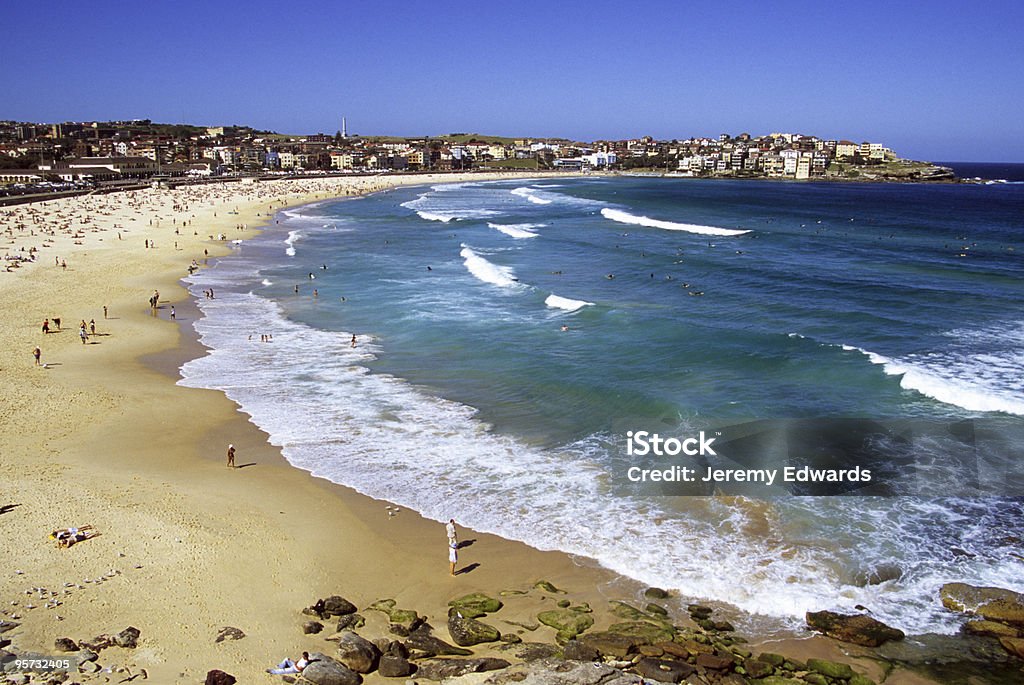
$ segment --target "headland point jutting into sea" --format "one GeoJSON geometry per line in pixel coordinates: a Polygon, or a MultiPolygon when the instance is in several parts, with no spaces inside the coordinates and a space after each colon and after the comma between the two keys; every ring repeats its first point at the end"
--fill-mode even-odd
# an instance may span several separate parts
{"type": "MultiPolygon", "coordinates": [[[[100,660],[167,676],[219,666],[256,676],[286,653],[338,650],[315,633],[303,635],[301,608],[337,593],[356,601],[371,639],[389,635],[382,608],[419,610],[443,637],[447,602],[471,589],[502,597],[506,606],[485,620],[522,640],[555,641],[553,628],[529,630],[539,613],[591,606],[597,633],[619,621],[656,625],[644,585],[668,585],[672,596],[653,601],[688,626],[658,639],[707,640],[718,658],[659,656],[712,676],[748,667],[720,612],[756,636],[803,625],[807,610],[870,608],[874,616],[909,633],[956,631],[961,618],[941,606],[938,580],[1020,587],[1021,566],[1004,541],[1019,529],[1019,502],[1009,497],[1018,476],[1011,458],[1020,433],[1015,364],[1021,353],[1015,311],[1017,189],[1011,187],[834,185],[824,199],[779,183],[686,182],[668,178],[492,178],[478,174],[464,177],[340,177],[140,190],[3,209],[12,255],[34,248],[3,280],[5,320],[17,322],[4,368],[17,368],[19,392],[5,399],[4,430],[14,445],[3,472],[23,501],[3,515],[27,535],[57,518],[65,525],[90,524],[102,534],[67,550],[13,546],[25,574],[3,578],[0,593],[15,598],[24,585],[58,591],[61,611],[17,608],[17,640],[43,650],[59,635],[82,641],[135,624],[157,652],[101,653],[100,660]],[[874,441],[863,457],[922,475],[901,498],[672,497],[620,487],[620,440],[627,430],[654,427],[681,437],[719,429],[728,448],[729,429],[755,421],[836,419],[868,414],[893,432],[863,432],[874,441]],[[459,557],[471,570],[452,579],[434,535],[449,518],[530,546],[479,533],[459,557]],[[97,322],[98,334],[86,346],[68,334],[39,333],[39,315],[97,322]],[[218,392],[178,386],[134,359],[159,350],[148,362],[175,375],[184,360],[185,385],[221,389],[253,422],[218,392]],[[267,441],[302,469],[390,502],[366,499],[309,478],[282,462],[267,441]],[[206,349],[177,341],[177,325],[196,328],[206,349]],[[194,310],[175,283],[193,265],[194,310]],[[226,646],[213,640],[226,624],[246,636],[226,646]],[[958,498],[936,498],[966,476],[972,487],[958,498]],[[333,202],[333,196],[386,189],[356,202],[333,202]],[[686,604],[714,599],[715,620],[686,604]],[[223,468],[226,444],[237,446],[237,469],[223,468]],[[22,362],[39,345],[46,370],[22,362]],[[204,640],[181,637],[181,625],[194,625],[204,640]],[[93,597],[106,607],[102,619],[87,607],[93,597]],[[999,398],[996,405],[973,406],[974,396],[999,398]],[[117,582],[145,590],[122,597],[117,582]],[[189,649],[190,665],[167,653],[189,649]],[[47,418],[15,429],[24,415],[47,418]],[[156,309],[144,303],[158,289],[156,309]]],[[[821,642],[823,654],[879,681],[884,673],[861,652],[845,658],[834,643],[821,642]]],[[[789,644],[790,660],[770,672],[794,674],[811,653],[789,644]]],[[[474,646],[477,655],[522,660],[490,647],[474,646]]]]}

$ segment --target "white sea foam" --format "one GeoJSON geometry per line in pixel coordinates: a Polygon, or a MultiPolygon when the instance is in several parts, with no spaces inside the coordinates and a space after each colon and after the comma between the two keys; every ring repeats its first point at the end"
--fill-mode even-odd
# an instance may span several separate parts
{"type": "Polygon", "coordinates": [[[450,214],[442,214],[424,211],[417,211],[416,213],[424,220],[441,222],[446,223],[458,218],[457,216],[450,214]]]}
{"type": "Polygon", "coordinates": [[[496,265],[483,258],[466,245],[462,244],[461,256],[468,271],[478,279],[484,282],[501,287],[520,287],[511,267],[496,265]]]}
{"type": "Polygon", "coordinates": [[[1017,328],[978,331],[960,330],[950,332],[950,349],[935,352],[911,354],[895,359],[858,347],[842,345],[844,351],[856,351],[866,356],[872,364],[880,365],[887,375],[899,376],[901,388],[915,391],[940,402],[976,412],[1000,412],[1024,417],[1024,380],[1020,373],[1024,361],[1024,325],[1017,328]],[[982,355],[977,352],[995,342],[996,337],[1002,346],[982,355]],[[1018,337],[1017,345],[1012,344],[1014,332],[1018,337]]]}
{"type": "Polygon", "coordinates": [[[263,280],[262,278],[261,284],[265,286],[271,286],[273,283],[268,279],[264,278],[263,280]]]}
{"type": "Polygon", "coordinates": [[[575,311],[586,306],[593,306],[595,303],[580,300],[576,300],[562,297],[552,293],[545,299],[545,303],[548,307],[566,310],[567,311],[575,311]]]}
{"type": "MultiPolygon", "coordinates": [[[[905,500],[899,508],[876,498],[797,498],[783,503],[747,501],[741,498],[683,498],[669,509],[658,500],[610,494],[607,481],[621,476],[602,467],[600,435],[560,449],[545,450],[491,432],[469,406],[431,396],[399,378],[368,371],[365,365],[379,351],[372,341],[352,350],[349,331],[322,331],[284,318],[279,306],[258,296],[219,290],[217,300],[197,299],[206,316],[194,324],[210,353],[183,366],[181,385],[220,389],[245,410],[295,466],[443,522],[452,516],[473,529],[521,541],[543,550],[558,550],[595,559],[606,567],[647,584],[675,589],[683,597],[707,597],[732,603],[746,610],[799,623],[806,611],[868,604],[878,618],[910,632],[956,632],[957,620],[934,602],[934,588],[950,577],[967,577],[1008,587],[1024,587],[1021,566],[1008,557],[1003,562],[962,560],[952,569],[927,537],[915,534],[914,521],[950,521],[959,514],[938,502],[905,500]],[[785,519],[800,511],[779,512],[780,507],[807,508],[806,516],[851,523],[863,557],[874,560],[906,559],[907,577],[875,586],[858,586],[840,575],[831,546],[786,542],[785,519]],[[274,332],[274,345],[247,342],[239,327],[274,332]],[[916,514],[912,507],[931,507],[916,514]]],[[[193,290],[231,281],[230,272],[211,270],[200,273],[193,290]]],[[[969,516],[943,530],[992,529],[980,516],[969,516]]]]}
{"type": "Polygon", "coordinates": [[[293,230],[289,232],[288,236],[284,242],[288,246],[286,249],[286,254],[291,257],[296,256],[295,244],[297,240],[302,237],[301,233],[297,230],[293,230]]]}
{"type": "Polygon", "coordinates": [[[551,204],[553,200],[540,197],[531,187],[520,187],[510,190],[511,194],[522,197],[535,204],[544,205],[551,204]]]}
{"type": "Polygon", "coordinates": [[[421,194],[416,199],[405,202],[399,206],[415,211],[423,220],[447,223],[454,220],[481,219],[497,215],[499,212],[460,202],[450,199],[451,191],[462,189],[457,183],[450,186],[438,186],[438,190],[421,194]]]}
{"type": "Polygon", "coordinates": [[[746,230],[728,229],[710,226],[672,222],[654,219],[644,216],[637,216],[624,211],[605,207],[601,209],[601,215],[610,220],[622,223],[676,231],[682,231],[699,234],[721,236],[737,236],[750,232],[746,230]]]}
{"type": "Polygon", "coordinates": [[[488,226],[499,231],[504,234],[517,239],[535,238],[539,235],[533,229],[544,227],[547,224],[537,223],[507,224],[500,224],[488,222],[488,226]]]}

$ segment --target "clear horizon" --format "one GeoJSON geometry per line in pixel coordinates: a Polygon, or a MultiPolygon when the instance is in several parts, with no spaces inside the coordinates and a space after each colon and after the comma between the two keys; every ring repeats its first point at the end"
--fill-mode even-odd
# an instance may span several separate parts
{"type": "Polygon", "coordinates": [[[0,49],[6,103],[0,118],[44,122],[134,119],[213,126],[237,124],[289,134],[334,133],[347,116],[349,132],[365,135],[437,135],[460,132],[507,136],[560,137],[585,141],[653,136],[658,139],[787,132],[886,144],[903,157],[933,161],[1024,162],[1024,124],[1018,110],[1024,98],[1024,51],[1016,34],[1024,19],[1024,5],[998,1],[970,8],[945,0],[917,8],[871,1],[844,8],[792,0],[779,3],[641,2],[627,6],[607,1],[550,3],[527,0],[512,7],[454,1],[431,7],[392,0],[338,4],[312,0],[288,5],[230,0],[209,5],[188,1],[145,7],[125,3],[47,16],[41,29],[37,10],[19,3],[6,12],[12,37],[0,49]]]}

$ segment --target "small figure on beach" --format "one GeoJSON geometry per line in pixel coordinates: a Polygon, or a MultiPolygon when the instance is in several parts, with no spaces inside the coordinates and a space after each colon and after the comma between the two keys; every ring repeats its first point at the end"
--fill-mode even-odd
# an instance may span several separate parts
{"type": "Polygon", "coordinates": [[[41,350],[38,346],[33,349],[33,354],[35,361],[36,366],[41,366],[41,350]]]}
{"type": "Polygon", "coordinates": [[[108,317],[108,308],[105,304],[103,307],[103,313],[104,319],[107,319],[108,317]]]}
{"type": "Polygon", "coordinates": [[[96,327],[95,320],[91,318],[89,323],[90,329],[90,333],[93,335],[97,334],[96,333],[96,327]]]}
{"type": "Polygon", "coordinates": [[[227,451],[227,466],[235,469],[235,448],[233,444],[229,444],[227,451]]]}
{"type": "Polygon", "coordinates": [[[58,547],[64,548],[68,548],[78,542],[97,536],[98,534],[91,525],[84,525],[80,527],[72,527],[55,530],[50,534],[50,538],[55,540],[58,547]]]}
{"type": "Polygon", "coordinates": [[[42,325],[42,332],[45,334],[49,334],[49,319],[44,319],[44,321],[42,325]]]}
{"type": "Polygon", "coordinates": [[[287,657],[275,667],[266,669],[267,673],[278,675],[293,674],[301,673],[306,667],[310,660],[308,652],[303,652],[301,657],[298,661],[294,661],[287,657]]]}
{"type": "Polygon", "coordinates": [[[88,340],[88,334],[84,322],[83,322],[80,328],[79,333],[81,340],[83,345],[87,344],[88,340]]]}
{"type": "Polygon", "coordinates": [[[446,531],[449,545],[455,544],[457,547],[457,533],[455,524],[454,519],[450,519],[446,526],[446,531]]]}
{"type": "Polygon", "coordinates": [[[53,322],[56,326],[57,330],[60,331],[61,329],[61,319],[58,317],[53,317],[53,322]]]}
{"type": "Polygon", "coordinates": [[[171,321],[176,319],[176,315],[174,306],[172,305],[170,308],[170,317],[171,321]]]}
{"type": "Polygon", "coordinates": [[[457,543],[449,541],[449,552],[450,574],[452,576],[456,575],[456,566],[458,559],[458,547],[457,543]]]}

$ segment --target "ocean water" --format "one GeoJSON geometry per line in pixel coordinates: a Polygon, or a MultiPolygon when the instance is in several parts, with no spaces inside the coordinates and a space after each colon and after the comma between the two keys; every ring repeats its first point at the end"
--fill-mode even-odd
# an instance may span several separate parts
{"type": "Polygon", "coordinates": [[[940,608],[937,587],[952,580],[1024,590],[1024,225],[1024,192],[1019,185],[865,185],[587,177],[453,184],[401,189],[359,199],[328,201],[281,212],[272,228],[190,279],[194,293],[214,287],[216,299],[197,298],[205,316],[195,326],[210,353],[183,366],[183,384],[225,390],[298,468],[445,521],[590,558],[619,573],[693,597],[729,601],[770,625],[798,626],[807,610],[869,607],[875,616],[911,633],[956,631],[958,618],[940,608]],[[766,469],[788,465],[871,470],[868,483],[640,483],[629,480],[629,468],[766,469]],[[631,430],[684,439],[704,432],[716,454],[641,457],[628,451],[631,430]]]}

